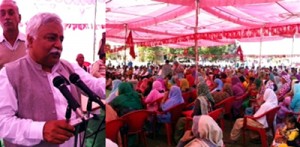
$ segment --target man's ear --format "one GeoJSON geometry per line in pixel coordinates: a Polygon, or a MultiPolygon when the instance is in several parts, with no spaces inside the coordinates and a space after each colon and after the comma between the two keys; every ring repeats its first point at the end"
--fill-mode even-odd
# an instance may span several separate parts
{"type": "Polygon", "coordinates": [[[31,48],[32,46],[32,45],[34,38],[32,36],[28,35],[27,34],[26,40],[27,38],[27,48],[31,48]]]}
{"type": "Polygon", "coordinates": [[[19,24],[21,22],[21,18],[22,18],[20,13],[19,16],[19,24]]]}

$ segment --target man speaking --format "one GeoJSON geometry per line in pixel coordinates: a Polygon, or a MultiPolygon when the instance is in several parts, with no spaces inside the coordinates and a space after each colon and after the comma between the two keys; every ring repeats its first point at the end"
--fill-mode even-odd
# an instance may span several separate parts
{"type": "MultiPolygon", "coordinates": [[[[77,65],[60,59],[61,53],[63,49],[62,43],[64,38],[62,21],[57,15],[50,13],[39,13],[31,18],[26,27],[26,44],[28,48],[28,54],[24,57],[5,65],[0,72],[0,138],[4,139],[5,146],[11,147],[17,146],[62,147],[70,147],[74,146],[74,132],[75,128],[66,120],[66,109],[68,105],[68,101],[58,89],[53,84],[53,78],[60,76],[66,78],[67,87],[76,101],[80,103],[80,92],[75,85],[69,83],[68,79],[71,73],[77,73],[85,84],[98,95],[104,96],[105,84],[105,78],[94,78],[77,65]]],[[[70,116],[70,120],[81,117],[73,111],[70,116]]]]}

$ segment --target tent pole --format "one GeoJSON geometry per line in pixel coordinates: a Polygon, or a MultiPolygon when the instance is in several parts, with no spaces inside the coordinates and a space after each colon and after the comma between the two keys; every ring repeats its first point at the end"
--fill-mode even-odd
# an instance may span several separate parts
{"type": "Polygon", "coordinates": [[[96,49],[96,38],[97,34],[96,36],[96,30],[97,26],[95,25],[97,25],[96,21],[97,15],[97,0],[95,0],[95,6],[94,17],[94,21],[93,34],[94,34],[93,39],[94,39],[93,42],[93,62],[95,62],[95,58],[96,54],[95,55],[96,49]]]}
{"type": "Polygon", "coordinates": [[[296,34],[298,32],[298,28],[296,26],[296,30],[293,36],[292,41],[292,47],[291,52],[290,65],[292,68],[293,60],[294,46],[296,34]]]}
{"type": "MultiPolygon", "coordinates": [[[[194,33],[195,47],[195,49],[194,47],[195,51],[195,55],[196,59],[195,57],[196,63],[195,62],[196,69],[196,73],[198,73],[198,63],[199,59],[197,58],[199,58],[198,49],[198,40],[197,36],[198,32],[198,23],[199,7],[199,0],[195,0],[196,16],[195,14],[196,18],[194,31],[195,35],[194,33]]],[[[199,75],[197,74],[196,74],[197,76],[199,75]]]]}
{"type": "Polygon", "coordinates": [[[263,38],[262,27],[260,30],[260,44],[259,57],[259,66],[261,69],[261,64],[262,60],[261,62],[262,59],[261,55],[262,57],[261,53],[262,55],[262,44],[263,38]]]}
{"type": "Polygon", "coordinates": [[[126,65],[126,47],[127,49],[126,42],[128,29],[128,25],[126,24],[124,24],[125,30],[125,37],[124,41],[125,39],[124,52],[124,65],[126,65]]]}

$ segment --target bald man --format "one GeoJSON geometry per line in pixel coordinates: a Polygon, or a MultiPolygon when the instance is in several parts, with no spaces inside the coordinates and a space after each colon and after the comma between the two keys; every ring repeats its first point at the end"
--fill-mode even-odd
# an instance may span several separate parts
{"type": "Polygon", "coordinates": [[[79,66],[85,70],[86,72],[87,70],[87,68],[84,64],[85,60],[84,62],[84,55],[80,53],[80,54],[77,55],[76,60],[79,66]]]}

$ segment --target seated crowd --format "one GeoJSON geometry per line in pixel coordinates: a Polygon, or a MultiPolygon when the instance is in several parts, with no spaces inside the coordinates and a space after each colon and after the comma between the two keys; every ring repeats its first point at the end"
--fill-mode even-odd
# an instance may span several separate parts
{"type": "MultiPolygon", "coordinates": [[[[271,146],[290,146],[294,145],[299,146],[298,114],[300,110],[300,76],[295,68],[289,71],[282,67],[254,69],[244,68],[233,69],[229,67],[222,67],[215,66],[203,67],[187,66],[181,65],[175,61],[171,66],[167,60],[164,65],[160,66],[153,65],[137,67],[128,66],[118,67],[107,66],[107,88],[109,95],[107,95],[107,104],[117,115],[114,119],[121,117],[127,113],[139,110],[147,110],[156,115],[149,115],[146,129],[148,135],[157,131],[155,127],[155,123],[171,123],[175,131],[172,135],[173,144],[175,141],[178,146],[190,146],[194,145],[213,146],[224,146],[224,142],[229,144],[237,142],[242,132],[246,122],[248,126],[260,128],[269,128],[265,114],[278,107],[277,116],[274,120],[274,128],[270,129],[276,130],[276,134],[272,136],[274,140],[271,146]],[[219,122],[211,116],[211,112],[215,111],[222,102],[230,97],[234,97],[228,117],[235,120],[235,122],[230,133],[230,140],[224,140],[222,129],[218,126],[219,122]],[[180,117],[174,122],[172,115],[175,114],[169,110],[183,103],[185,107],[180,112],[180,117]],[[188,127],[188,121],[191,120],[192,124],[188,127]],[[248,117],[245,122],[246,116],[254,116],[248,117]],[[213,137],[207,137],[213,134],[213,137]],[[188,128],[192,128],[191,132],[188,128]]],[[[256,142],[259,136],[252,131],[249,137],[256,142]]],[[[227,114],[223,113],[221,117],[227,118],[227,114]]],[[[129,141],[128,146],[134,145],[129,141]]]]}

